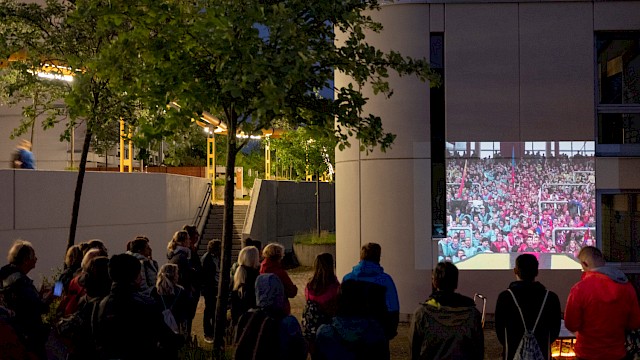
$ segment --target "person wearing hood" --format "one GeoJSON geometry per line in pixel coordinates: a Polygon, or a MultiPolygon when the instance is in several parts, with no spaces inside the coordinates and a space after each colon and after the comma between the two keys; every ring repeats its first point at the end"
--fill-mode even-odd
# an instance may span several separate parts
{"type": "Polygon", "coordinates": [[[484,358],[484,337],[481,320],[481,315],[472,299],[455,292],[458,284],[458,268],[450,262],[439,262],[433,272],[432,285],[434,290],[430,297],[417,308],[412,319],[409,338],[411,343],[411,360],[450,359],[480,360],[484,358]]]}
{"type": "Polygon", "coordinates": [[[141,262],[141,271],[142,281],[140,287],[140,292],[149,295],[152,289],[156,284],[159,268],[158,263],[151,258],[152,254],[152,250],[149,243],[149,239],[145,236],[138,236],[130,242],[130,248],[126,253],[135,257],[141,262]]]}
{"type": "Polygon", "coordinates": [[[240,317],[234,338],[235,347],[234,360],[252,359],[257,360],[267,359],[292,360],[305,360],[307,356],[307,345],[302,333],[298,320],[293,316],[286,313],[285,304],[285,289],[282,282],[276,274],[270,273],[259,275],[255,282],[256,308],[250,310],[240,317]]]}
{"type": "Polygon", "coordinates": [[[561,324],[561,308],[558,296],[553,292],[548,290],[540,283],[535,280],[538,274],[539,262],[533,254],[522,254],[516,258],[514,271],[517,281],[511,283],[508,289],[500,293],[497,300],[495,311],[495,329],[498,339],[503,346],[503,359],[513,359],[524,334],[523,317],[526,324],[526,328],[530,331],[535,327],[534,335],[542,353],[547,359],[551,359],[550,354],[550,346],[558,337],[561,324]],[[513,301],[515,296],[517,304],[513,301]],[[518,305],[522,312],[522,317],[519,309],[518,305]]]}
{"type": "MultiPolygon", "coordinates": [[[[372,288],[380,287],[384,288],[384,295],[386,306],[386,314],[380,314],[380,321],[389,340],[394,338],[397,334],[397,329],[399,321],[399,300],[395,284],[391,276],[385,273],[383,267],[380,266],[381,252],[381,248],[379,244],[375,243],[368,243],[362,246],[360,254],[360,262],[353,268],[352,272],[345,275],[342,281],[343,283],[349,280],[361,282],[368,285],[364,290],[373,294],[380,292],[372,288]]],[[[372,301],[372,297],[368,297],[366,301],[372,301]]]]}
{"type": "Polygon", "coordinates": [[[640,308],[635,290],[624,273],[617,269],[606,265],[602,252],[595,247],[587,246],[582,249],[578,256],[583,270],[582,279],[571,288],[568,298],[565,311],[565,325],[568,330],[576,333],[575,354],[580,359],[622,359],[626,357],[625,340],[625,331],[634,330],[640,328],[640,308]]]}
{"type": "Polygon", "coordinates": [[[376,309],[369,306],[362,306],[369,303],[367,297],[368,293],[362,290],[362,283],[352,280],[348,280],[342,284],[339,290],[337,301],[337,310],[336,315],[329,324],[323,324],[317,330],[312,360],[328,360],[332,359],[351,360],[359,359],[378,360],[388,360],[390,357],[388,340],[384,330],[380,323],[376,318],[376,309]]]}

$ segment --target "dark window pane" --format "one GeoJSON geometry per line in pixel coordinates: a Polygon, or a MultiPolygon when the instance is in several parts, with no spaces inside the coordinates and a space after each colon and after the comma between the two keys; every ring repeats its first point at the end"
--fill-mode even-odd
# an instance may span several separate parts
{"type": "Polygon", "coordinates": [[[598,144],[640,144],[640,114],[599,114],[598,119],[598,144]]]}
{"type": "Polygon", "coordinates": [[[602,250],[607,261],[618,262],[636,262],[640,261],[640,235],[638,231],[640,230],[640,214],[638,211],[638,204],[640,201],[640,194],[636,193],[623,193],[619,194],[602,194],[601,206],[602,222],[601,226],[602,232],[602,250]]]}
{"type": "Polygon", "coordinates": [[[597,55],[600,104],[640,104],[640,33],[636,32],[605,32],[601,33],[596,33],[596,45],[597,55]]]}

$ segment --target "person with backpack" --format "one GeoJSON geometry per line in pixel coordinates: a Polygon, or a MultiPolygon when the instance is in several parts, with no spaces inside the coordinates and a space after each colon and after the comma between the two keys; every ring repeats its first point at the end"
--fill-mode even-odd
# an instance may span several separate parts
{"type": "Polygon", "coordinates": [[[455,292],[458,285],[458,269],[452,262],[439,262],[433,272],[432,278],[433,294],[415,310],[411,325],[409,338],[411,344],[410,348],[412,360],[451,359],[480,360],[484,358],[484,336],[481,319],[482,315],[476,307],[473,299],[455,292]]]}
{"type": "Polygon", "coordinates": [[[178,285],[179,275],[179,269],[177,265],[168,263],[161,266],[158,275],[155,287],[151,289],[151,298],[155,301],[155,305],[162,314],[166,326],[170,328],[178,337],[170,337],[164,341],[160,341],[159,344],[163,358],[168,359],[173,359],[177,358],[179,349],[188,339],[187,325],[191,310],[191,299],[188,293],[182,286],[178,285]]]}
{"type": "Polygon", "coordinates": [[[257,307],[242,315],[239,321],[234,338],[235,349],[234,360],[262,360],[266,359],[293,360],[305,360],[307,356],[307,345],[301,331],[300,325],[294,316],[287,314],[285,306],[285,290],[282,282],[277,275],[271,273],[258,276],[255,283],[255,291],[257,307]]]}
{"type": "Polygon", "coordinates": [[[330,323],[332,318],[336,315],[337,300],[340,284],[335,274],[334,267],[334,260],[332,254],[328,253],[322,253],[317,255],[314,262],[313,275],[305,287],[305,298],[306,302],[302,316],[302,323],[303,333],[309,344],[310,352],[313,353],[313,346],[315,339],[317,330],[321,325],[330,323]]]}
{"type": "Polygon", "coordinates": [[[553,292],[548,290],[540,283],[535,280],[538,274],[538,259],[532,254],[522,254],[516,258],[514,271],[517,281],[511,283],[508,289],[500,293],[497,300],[495,311],[495,329],[498,340],[503,346],[503,359],[551,359],[550,352],[550,346],[558,337],[561,324],[561,309],[558,296],[553,292]]]}

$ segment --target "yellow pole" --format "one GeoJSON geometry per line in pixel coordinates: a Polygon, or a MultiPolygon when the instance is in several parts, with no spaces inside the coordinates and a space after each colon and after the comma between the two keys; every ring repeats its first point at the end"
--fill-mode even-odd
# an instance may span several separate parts
{"type": "Polygon", "coordinates": [[[133,162],[132,160],[133,150],[131,138],[131,128],[129,127],[127,132],[125,132],[125,122],[121,118],[120,123],[120,153],[119,172],[125,172],[125,166],[128,166],[128,172],[132,172],[133,168],[133,162]],[[127,141],[127,147],[125,147],[125,141],[127,141]]]}
{"type": "Polygon", "coordinates": [[[215,200],[215,165],[216,167],[215,160],[215,135],[213,131],[209,131],[207,141],[207,163],[206,176],[211,182],[212,189],[211,196],[211,202],[213,203],[215,200]]]}
{"type": "Polygon", "coordinates": [[[269,137],[265,137],[265,178],[266,180],[270,180],[271,176],[271,170],[270,172],[271,166],[271,160],[270,143],[270,139],[269,137]]]}
{"type": "Polygon", "coordinates": [[[124,120],[120,119],[120,153],[119,170],[120,172],[124,172],[124,166],[125,148],[124,144],[125,142],[124,138],[125,134],[124,129],[125,125],[124,124],[124,120]]]}
{"type": "Polygon", "coordinates": [[[129,173],[133,172],[133,147],[131,139],[132,135],[131,127],[129,125],[128,130],[127,138],[128,144],[128,153],[126,165],[128,165],[128,171],[129,173]]]}

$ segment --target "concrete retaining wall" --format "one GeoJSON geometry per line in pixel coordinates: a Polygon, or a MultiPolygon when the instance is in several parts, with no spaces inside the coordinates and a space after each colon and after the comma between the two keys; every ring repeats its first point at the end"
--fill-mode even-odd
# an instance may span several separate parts
{"type": "MultiPolygon", "coordinates": [[[[284,245],[288,251],[292,249],[294,235],[300,233],[316,230],[316,182],[302,182],[263,180],[257,179],[254,184],[250,206],[243,232],[243,239],[249,237],[253,239],[262,241],[263,247],[270,242],[278,242],[284,245]]],[[[335,189],[333,183],[320,183],[320,230],[335,232],[335,189]]]]}
{"type": "Polygon", "coordinates": [[[298,262],[302,266],[313,266],[316,256],[322,253],[330,253],[333,257],[335,263],[336,252],[336,248],[335,244],[315,245],[309,245],[297,244],[293,243],[293,249],[294,253],[298,262]]]}
{"type": "MultiPolygon", "coordinates": [[[[208,180],[201,178],[165,174],[88,172],[85,177],[76,238],[76,243],[95,238],[103,239],[111,254],[124,252],[128,241],[139,235],[149,236],[154,257],[162,266],[166,261],[166,246],[172,235],[184,225],[192,222],[205,194],[208,180]]],[[[62,171],[0,170],[0,227],[0,264],[6,263],[5,256],[14,240],[20,238],[31,241],[35,247],[38,259],[37,267],[29,274],[38,283],[42,276],[51,276],[56,269],[62,266],[68,237],[77,172],[62,171]]]]}

